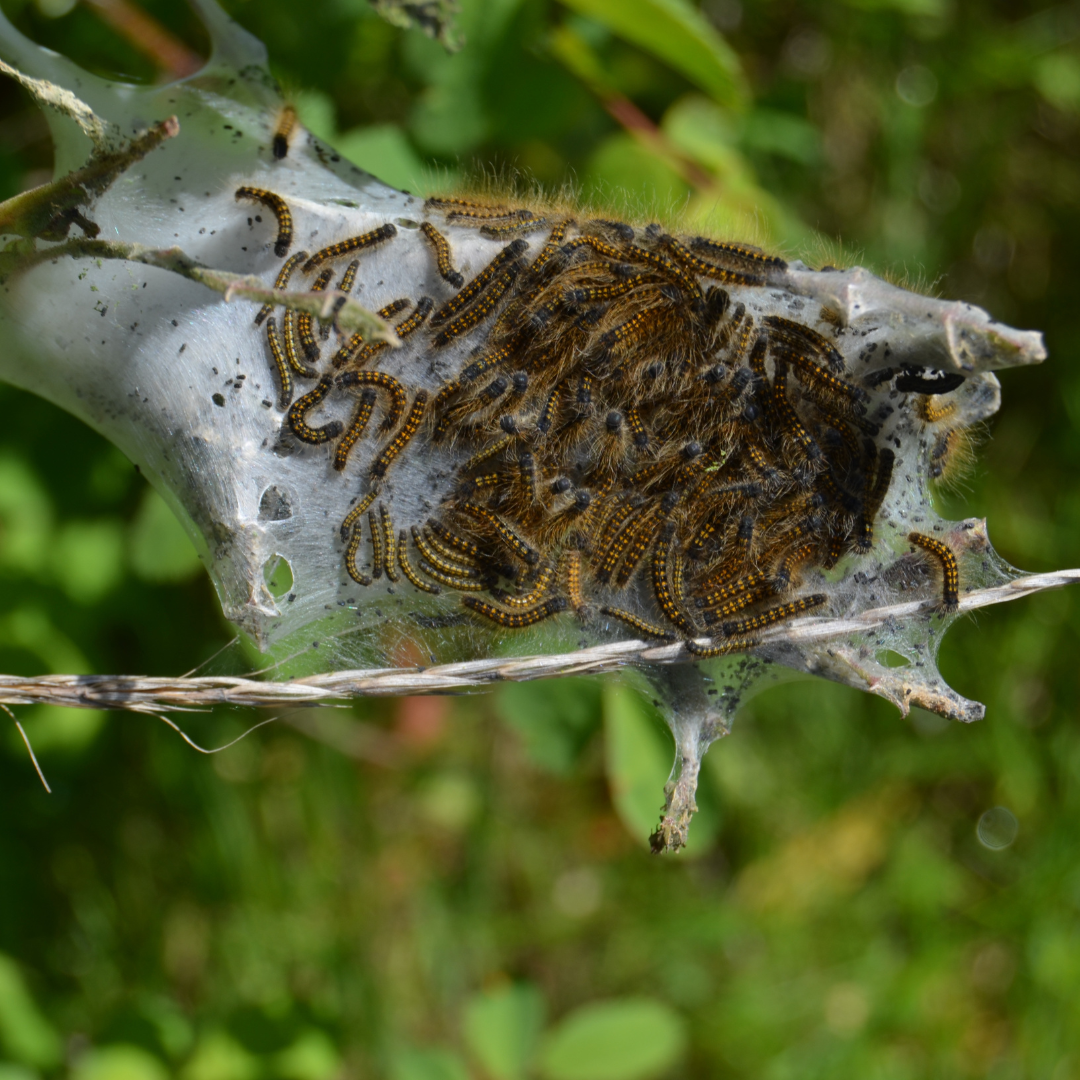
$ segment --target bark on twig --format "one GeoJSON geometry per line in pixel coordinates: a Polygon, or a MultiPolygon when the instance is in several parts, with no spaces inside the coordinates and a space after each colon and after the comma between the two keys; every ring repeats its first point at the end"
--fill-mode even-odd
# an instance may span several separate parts
{"type": "Polygon", "coordinates": [[[396,347],[400,342],[391,324],[339,290],[314,291],[274,289],[258,278],[204,266],[178,247],[155,249],[137,243],[81,237],[59,244],[10,257],[9,266],[0,261],[0,268],[5,274],[25,272],[37,264],[65,257],[119,260],[137,263],[172,272],[197,282],[221,294],[227,302],[238,299],[281,306],[310,314],[322,321],[332,321],[343,333],[361,332],[366,340],[382,340],[396,347]]]}
{"type": "MultiPolygon", "coordinates": [[[[635,639],[583,649],[572,653],[513,658],[496,658],[427,667],[376,669],[329,672],[289,681],[260,681],[252,678],[211,676],[173,678],[105,675],[0,676],[0,704],[17,705],[47,704],[96,709],[121,709],[145,713],[202,708],[220,704],[272,707],[319,704],[365,696],[388,696],[461,691],[485,688],[502,681],[526,681],[548,677],[609,672],[638,663],[676,663],[691,660],[682,644],[654,646],[635,639]]],[[[888,623],[934,613],[936,601],[917,601],[869,610],[851,618],[807,618],[780,625],[761,634],[762,648],[782,642],[814,643],[871,631],[888,623]]],[[[960,598],[959,611],[964,612],[1026,596],[1036,592],[1080,582],[1080,568],[1052,573],[1024,576],[1000,586],[974,591],[960,598]]]]}

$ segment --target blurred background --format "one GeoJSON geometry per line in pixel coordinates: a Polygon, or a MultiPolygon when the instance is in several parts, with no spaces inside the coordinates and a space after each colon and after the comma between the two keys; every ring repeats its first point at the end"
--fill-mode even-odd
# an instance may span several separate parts
{"type": "MultiPolygon", "coordinates": [[[[76,1075],[81,1080],[330,1080],[337,1076],[422,1080],[632,1080],[636,1077],[1080,1079],[1080,728],[1077,717],[1080,592],[1063,590],[983,612],[953,628],[941,651],[942,672],[959,692],[987,703],[987,719],[968,729],[818,681],[780,687],[758,698],[706,758],[700,812],[687,853],[661,860],[646,853],[672,751],[666,729],[620,684],[578,680],[506,688],[492,696],[361,702],[346,710],[298,711],[208,759],[152,718],[41,708],[20,711],[54,793],[45,794],[10,721],[0,740],[0,1080],[76,1075]]],[[[226,0],[227,10],[268,45],[272,66],[311,128],[385,181],[419,192],[496,174],[577,190],[616,209],[681,208],[688,222],[729,237],[767,238],[790,257],[861,263],[1047,334],[1048,364],[1003,375],[1004,403],[967,478],[938,496],[947,517],[987,516],[997,550],[1026,571],[1080,565],[1080,328],[1080,6],[970,0],[466,0],[446,38],[459,52],[381,19],[364,0],[226,0]]],[[[0,386],[0,672],[181,673],[206,660],[232,638],[188,542],[162,503],[115,449],[46,402],[0,386]]],[[[190,12],[175,0],[4,0],[22,30],[98,73],[146,82],[190,70],[208,43],[190,12]]],[[[45,123],[22,91],[0,82],[0,198],[48,178],[51,158],[45,123]]],[[[181,718],[193,739],[218,747],[266,716],[225,711],[181,718]]]]}

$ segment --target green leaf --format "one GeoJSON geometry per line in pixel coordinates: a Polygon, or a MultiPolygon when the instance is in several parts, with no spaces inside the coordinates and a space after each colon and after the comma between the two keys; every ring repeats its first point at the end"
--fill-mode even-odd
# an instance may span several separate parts
{"type": "Polygon", "coordinates": [[[54,540],[52,550],[54,574],[69,597],[77,602],[91,604],[99,600],[119,584],[123,577],[123,530],[120,521],[109,518],[99,520],[70,522],[60,530],[54,540]]]}
{"type": "Polygon", "coordinates": [[[450,1050],[431,1049],[402,1048],[393,1055],[390,1070],[390,1080],[470,1080],[469,1070],[459,1056],[450,1050]]]}
{"type": "Polygon", "coordinates": [[[157,583],[174,583],[188,580],[199,573],[201,566],[196,550],[183,527],[162,497],[152,489],[148,489],[129,532],[129,546],[131,561],[136,574],[144,580],[157,583]]]}
{"type": "Polygon", "coordinates": [[[722,37],[700,13],[683,0],[562,0],[566,6],[603,24],[616,34],[666,63],[725,106],[741,108],[748,94],[738,57],[722,37]]]}
{"type": "Polygon", "coordinates": [[[417,807],[430,822],[453,832],[463,832],[478,816],[482,808],[482,798],[476,782],[467,774],[451,770],[447,770],[432,775],[419,785],[415,795],[417,807]]]}
{"type": "Polygon", "coordinates": [[[183,1080],[251,1080],[261,1072],[260,1062],[230,1035],[221,1030],[202,1037],[191,1057],[179,1074],[183,1080]]]}
{"type": "Polygon", "coordinates": [[[287,1048],[274,1056],[274,1072],[287,1080],[329,1080],[342,1072],[342,1063],[340,1055],[329,1037],[321,1030],[311,1029],[304,1032],[287,1048]]]}
{"type": "Polygon", "coordinates": [[[46,612],[36,607],[22,607],[0,617],[0,647],[22,649],[35,655],[54,673],[88,673],[91,669],[88,661],[78,648],[52,621],[46,612]]]}
{"type": "Polygon", "coordinates": [[[544,1018],[544,1002],[538,989],[528,984],[513,984],[476,995],[467,1002],[463,1022],[463,1034],[468,1048],[493,1080],[518,1080],[526,1075],[526,1070],[535,1054],[544,1018]]]}
{"type": "Polygon", "coordinates": [[[385,124],[353,129],[335,138],[335,146],[341,155],[377,177],[388,185],[413,192],[422,192],[425,188],[427,173],[424,163],[399,127],[391,124],[385,124]]]}
{"type": "Polygon", "coordinates": [[[32,1070],[24,1066],[5,1062],[0,1062],[0,1080],[39,1080],[39,1074],[32,1070]]]}
{"type": "Polygon", "coordinates": [[[681,1017],[665,1003],[651,998],[617,1000],[589,1005],[577,1010],[559,1024],[548,1036],[541,1056],[541,1072],[545,1080],[643,1080],[660,1075],[675,1065],[684,1053],[686,1042],[685,1024],[681,1017]]]}
{"type": "Polygon", "coordinates": [[[819,166],[823,157],[821,134],[816,127],[803,118],[784,111],[762,108],[756,108],[742,119],[740,142],[744,148],[783,157],[807,166],[819,166]]]}
{"type": "Polygon", "coordinates": [[[499,692],[496,708],[500,718],[522,736],[531,759],[538,765],[558,775],[568,774],[591,736],[600,726],[600,687],[596,679],[570,678],[531,683],[506,684],[499,692]]]}
{"type": "Polygon", "coordinates": [[[1056,52],[1038,60],[1033,73],[1033,81],[1036,88],[1051,104],[1063,111],[1080,111],[1080,61],[1075,56],[1062,52],[1056,52]]]}
{"type": "Polygon", "coordinates": [[[159,1059],[140,1047],[126,1044],[117,1044],[90,1050],[79,1060],[71,1074],[73,1080],[168,1080],[169,1074],[165,1066],[159,1059]]]}
{"type": "MultiPolygon", "coordinates": [[[[630,834],[644,847],[649,847],[649,837],[657,827],[664,802],[664,790],[674,762],[674,743],[660,713],[638,692],[625,682],[612,681],[604,686],[603,707],[607,772],[612,801],[618,815],[630,834]]],[[[695,816],[688,843],[681,857],[694,855],[706,850],[718,831],[719,818],[713,798],[711,778],[703,775],[698,792],[699,811],[695,816]]]]}
{"type": "Polygon", "coordinates": [[[619,816],[630,833],[643,845],[656,826],[663,803],[663,790],[670,774],[674,753],[673,742],[646,712],[639,695],[627,685],[613,682],[605,687],[603,697],[607,772],[612,801],[619,816]]]}
{"type": "Polygon", "coordinates": [[[6,567],[18,572],[33,572],[40,569],[50,550],[49,535],[51,531],[53,514],[51,500],[37,476],[17,457],[5,454],[0,460],[0,567],[6,567]]]}
{"type": "MultiPolygon", "coordinates": [[[[47,754],[54,752],[77,754],[83,752],[90,746],[105,725],[107,714],[100,710],[72,708],[50,705],[39,705],[28,710],[20,717],[36,754],[47,754]]],[[[20,738],[17,743],[12,741],[17,753],[23,750],[20,738]]]]}
{"type": "Polygon", "coordinates": [[[14,961],[0,954],[0,1045],[8,1058],[25,1065],[48,1068],[59,1063],[62,1050],[60,1037],[37,1008],[14,961]]]}
{"type": "Polygon", "coordinates": [[[302,124],[314,135],[323,141],[332,143],[336,136],[337,129],[336,108],[334,101],[330,96],[317,90],[305,89],[292,95],[292,100],[302,124]]]}
{"type": "Polygon", "coordinates": [[[668,160],[628,133],[616,132],[600,143],[587,162],[582,182],[582,198],[592,206],[603,207],[612,213],[635,217],[665,216],[673,207],[682,205],[690,191],[689,185],[668,160]]]}

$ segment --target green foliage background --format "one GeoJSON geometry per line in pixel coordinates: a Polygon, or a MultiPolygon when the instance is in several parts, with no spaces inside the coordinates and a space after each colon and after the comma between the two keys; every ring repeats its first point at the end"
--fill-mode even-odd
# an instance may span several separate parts
{"type": "MultiPolygon", "coordinates": [[[[39,708],[22,714],[54,791],[43,792],[10,723],[0,753],[0,1078],[328,1080],[333,1076],[587,1080],[659,1076],[739,1078],[1080,1077],[1080,739],[1078,727],[1078,593],[1063,591],[989,611],[953,630],[942,651],[943,672],[962,693],[987,702],[987,720],[965,729],[917,712],[904,722],[885,703],[826,684],[797,683],[760,697],[706,759],[701,815],[687,856],[658,860],[644,851],[671,751],[661,728],[627,689],[580,681],[514,688],[486,697],[358,704],[348,711],[295,713],[209,760],[150,719],[39,708]],[[1004,805],[1020,824],[1014,843],[997,851],[976,837],[982,814],[1004,805]]],[[[857,259],[1047,333],[1049,363],[1003,376],[1005,404],[968,479],[940,499],[951,516],[987,515],[997,549],[1026,570],[1080,565],[1080,378],[1076,316],[1080,227],[1080,6],[971,0],[705,0],[462,0],[460,53],[379,20],[363,0],[230,0],[229,11],[262,39],[307,124],[385,180],[419,191],[495,169],[631,208],[672,209],[721,232],[768,237],[788,253],[822,261],[857,259]]],[[[0,393],[0,671],[181,672],[207,658],[230,638],[192,551],[160,502],[119,453],[46,403],[5,387],[0,393]]],[[[44,0],[5,6],[27,32],[97,71],[150,80],[155,67],[87,8],[44,0]]],[[[40,181],[50,161],[45,124],[19,90],[0,84],[0,196],[40,181]]],[[[183,718],[203,744],[223,744],[260,716],[219,713],[183,718]]],[[[192,15],[171,0],[145,7],[192,48],[206,47],[192,15]]]]}

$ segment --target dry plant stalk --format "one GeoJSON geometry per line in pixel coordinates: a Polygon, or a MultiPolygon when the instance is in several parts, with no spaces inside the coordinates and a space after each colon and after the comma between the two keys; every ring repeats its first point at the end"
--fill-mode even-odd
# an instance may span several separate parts
{"type": "Polygon", "coordinates": [[[1069,574],[1024,578],[993,553],[982,521],[944,522],[932,508],[929,485],[958,465],[971,427],[999,408],[997,369],[1044,360],[1041,335],[1002,327],[981,310],[904,291],[859,268],[814,270],[747,245],[683,233],[677,226],[601,218],[564,198],[469,195],[417,200],[349,166],[304,130],[271,81],[261,45],[199,0],[216,49],[204,71],[180,84],[123,91],[79,71],[80,100],[60,88],[77,82],[75,68],[0,24],[0,51],[35,78],[18,76],[55,114],[58,180],[0,207],[13,241],[0,253],[1,317],[15,346],[0,359],[3,376],[59,402],[115,441],[165,495],[190,530],[232,622],[280,659],[319,643],[318,674],[288,682],[203,679],[0,679],[0,700],[156,710],[224,701],[265,704],[484,685],[491,681],[641,666],[666,706],[678,754],[656,849],[677,849],[685,840],[701,756],[749,695],[788,669],[824,676],[967,721],[982,713],[943,684],[934,661],[941,635],[958,612],[1073,579],[1069,574]],[[269,571],[287,562],[293,586],[282,596],[268,589],[269,571]],[[125,140],[142,116],[159,116],[156,126],[125,140]],[[883,664],[889,649],[910,661],[903,669],[883,664]]]}

